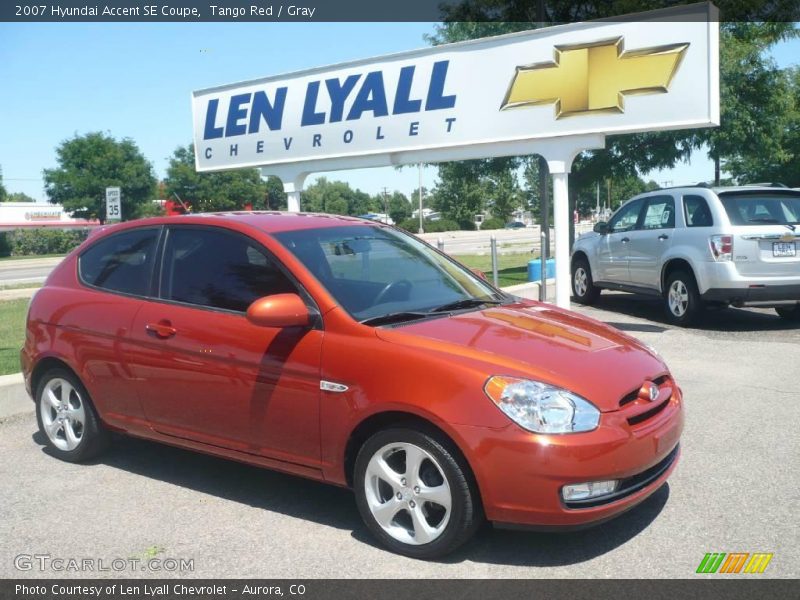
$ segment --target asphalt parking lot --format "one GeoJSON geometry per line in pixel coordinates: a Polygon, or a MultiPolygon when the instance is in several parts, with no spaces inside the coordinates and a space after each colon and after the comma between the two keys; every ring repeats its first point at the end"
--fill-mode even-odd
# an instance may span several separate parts
{"type": "MultiPolygon", "coordinates": [[[[17,571],[13,561],[18,554],[48,554],[53,557],[106,559],[153,556],[194,559],[193,577],[335,578],[413,578],[732,577],[694,574],[705,552],[774,552],[765,574],[746,577],[800,577],[800,494],[800,358],[800,327],[778,319],[772,310],[730,310],[709,313],[702,328],[684,331],[665,324],[657,301],[618,294],[603,295],[596,307],[577,310],[616,326],[654,346],[666,359],[685,394],[687,414],[682,461],[668,484],[637,508],[609,524],[566,535],[484,530],[472,543],[440,563],[417,561],[393,555],[375,546],[361,523],[349,491],[151,443],[121,438],[110,452],[91,465],[62,464],[45,453],[32,413],[0,422],[0,507],[0,577],[81,576],[70,572],[17,571]]],[[[124,570],[120,576],[148,575],[124,570]]]]}

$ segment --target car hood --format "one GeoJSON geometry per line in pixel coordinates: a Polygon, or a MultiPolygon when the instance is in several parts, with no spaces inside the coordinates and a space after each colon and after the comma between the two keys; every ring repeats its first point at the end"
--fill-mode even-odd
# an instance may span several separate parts
{"type": "Polygon", "coordinates": [[[646,380],[651,380],[668,373],[667,367],[659,357],[642,343],[614,328],[595,320],[547,304],[524,301],[477,311],[464,312],[441,318],[409,323],[399,327],[376,329],[377,335],[386,341],[406,345],[413,349],[425,348],[429,351],[444,352],[486,371],[486,375],[507,375],[531,378],[567,389],[589,400],[604,412],[618,410],[620,400],[626,395],[640,388],[646,380]]]}

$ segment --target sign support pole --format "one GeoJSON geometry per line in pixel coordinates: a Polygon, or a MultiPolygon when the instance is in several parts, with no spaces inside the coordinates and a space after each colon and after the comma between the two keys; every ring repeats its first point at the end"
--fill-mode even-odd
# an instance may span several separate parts
{"type": "Polygon", "coordinates": [[[555,242],[556,305],[566,309],[570,309],[570,270],[569,225],[568,180],[568,174],[566,170],[556,171],[551,163],[550,169],[553,182],[553,195],[555,242]]]}

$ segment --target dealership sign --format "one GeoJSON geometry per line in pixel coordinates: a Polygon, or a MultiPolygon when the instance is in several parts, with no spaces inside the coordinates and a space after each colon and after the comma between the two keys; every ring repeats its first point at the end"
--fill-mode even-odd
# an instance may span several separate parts
{"type": "Polygon", "coordinates": [[[707,126],[719,123],[718,92],[718,26],[711,15],[712,5],[702,4],[685,9],[679,20],[655,19],[641,21],[580,23],[436,47],[203,90],[193,93],[194,138],[197,170],[304,163],[323,168],[326,160],[384,154],[402,163],[402,153],[549,138],[596,133],[604,134],[707,126]]]}

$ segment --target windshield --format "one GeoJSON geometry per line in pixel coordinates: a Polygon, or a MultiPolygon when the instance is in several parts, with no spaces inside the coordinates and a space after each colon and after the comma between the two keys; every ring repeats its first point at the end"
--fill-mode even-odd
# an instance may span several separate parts
{"type": "Polygon", "coordinates": [[[800,193],[785,192],[781,193],[759,192],[731,192],[718,194],[727,213],[732,225],[761,225],[768,224],[797,225],[800,221],[800,193]]]}
{"type": "Polygon", "coordinates": [[[502,296],[489,285],[466,268],[442,255],[414,237],[395,229],[369,225],[348,226],[290,231],[274,234],[275,238],[294,254],[328,291],[340,305],[357,320],[364,321],[395,314],[426,313],[447,307],[454,302],[453,309],[480,306],[480,301],[495,302],[502,296]]]}

